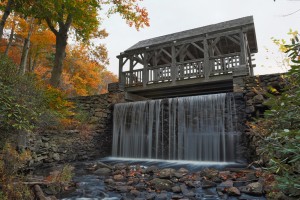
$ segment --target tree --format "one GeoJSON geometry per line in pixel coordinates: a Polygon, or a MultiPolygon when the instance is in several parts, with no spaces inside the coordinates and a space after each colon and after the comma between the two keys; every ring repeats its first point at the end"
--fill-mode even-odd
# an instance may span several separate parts
{"type": "Polygon", "coordinates": [[[0,8],[4,11],[0,22],[0,41],[2,40],[4,28],[6,21],[12,10],[13,4],[14,4],[14,0],[7,0],[6,2],[1,1],[0,8]]]}
{"type": "Polygon", "coordinates": [[[78,0],[74,1],[67,1],[55,0],[51,1],[45,0],[38,0],[40,1],[35,1],[32,12],[35,17],[46,21],[51,31],[55,34],[56,40],[56,49],[53,70],[52,68],[50,83],[52,86],[59,87],[61,77],[63,70],[63,61],[66,56],[66,49],[68,37],[71,29],[76,37],[76,39],[82,42],[88,43],[91,38],[98,38],[106,35],[105,31],[99,31],[100,22],[99,11],[103,5],[109,5],[110,7],[108,14],[119,13],[130,25],[134,25],[137,29],[145,25],[148,26],[148,14],[145,9],[139,8],[135,0],[90,0],[82,1],[78,0]]]}

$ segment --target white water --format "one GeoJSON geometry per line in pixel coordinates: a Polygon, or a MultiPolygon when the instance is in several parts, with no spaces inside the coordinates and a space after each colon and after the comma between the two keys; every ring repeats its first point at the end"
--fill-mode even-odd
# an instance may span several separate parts
{"type": "Polygon", "coordinates": [[[236,127],[236,118],[234,100],[231,94],[214,94],[212,95],[207,95],[188,97],[175,98],[166,100],[156,100],[116,104],[114,108],[113,156],[117,157],[177,160],[208,161],[221,162],[230,162],[235,161],[235,151],[238,139],[236,127]]]}

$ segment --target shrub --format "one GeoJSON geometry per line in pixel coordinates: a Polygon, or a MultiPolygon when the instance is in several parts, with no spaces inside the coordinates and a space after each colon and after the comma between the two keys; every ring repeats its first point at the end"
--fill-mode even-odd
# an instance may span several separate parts
{"type": "Polygon", "coordinates": [[[285,90],[278,96],[270,95],[270,97],[266,104],[270,109],[266,111],[264,115],[265,117],[252,124],[252,132],[255,134],[260,133],[262,139],[260,142],[258,150],[264,160],[267,161],[267,169],[272,173],[276,174],[277,188],[278,189],[288,195],[293,196],[300,196],[300,140],[300,90],[299,86],[300,82],[300,45],[297,34],[293,34],[292,44],[288,45],[284,44],[283,49],[287,52],[292,64],[290,70],[287,75],[287,84],[285,90]]]}

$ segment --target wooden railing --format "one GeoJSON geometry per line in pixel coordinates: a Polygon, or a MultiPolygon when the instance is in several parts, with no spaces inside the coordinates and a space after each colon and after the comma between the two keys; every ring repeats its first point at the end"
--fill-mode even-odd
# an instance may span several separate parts
{"type": "Polygon", "coordinates": [[[147,84],[156,83],[167,82],[172,80],[171,71],[171,65],[169,64],[167,65],[162,65],[154,67],[148,68],[148,77],[147,84]]]}
{"type": "Polygon", "coordinates": [[[121,80],[125,83],[125,87],[129,87],[139,85],[148,84],[152,84],[175,81],[183,80],[200,78],[205,77],[205,73],[209,76],[216,76],[228,74],[232,74],[234,68],[240,66],[240,57],[238,53],[228,54],[223,56],[213,57],[209,58],[209,68],[205,68],[204,63],[204,59],[190,60],[192,61],[177,62],[174,66],[173,73],[171,64],[161,65],[153,67],[148,67],[144,72],[144,69],[140,69],[129,71],[123,72],[121,80]],[[172,74],[174,74],[175,78],[172,78],[172,74]],[[209,70],[209,73],[208,73],[204,70],[209,70]],[[142,74],[146,71],[146,75],[142,74]]]}
{"type": "Polygon", "coordinates": [[[128,86],[141,85],[143,81],[143,69],[138,69],[136,70],[135,70],[124,72],[125,76],[125,86],[128,86]]]}
{"type": "Polygon", "coordinates": [[[212,69],[210,74],[211,76],[215,76],[224,74],[228,74],[233,72],[233,68],[239,66],[240,64],[239,54],[235,53],[236,54],[232,54],[224,56],[219,56],[214,58],[210,58],[211,68],[212,69]]]}
{"type": "Polygon", "coordinates": [[[203,77],[204,76],[203,65],[203,59],[198,59],[200,60],[187,61],[179,63],[176,65],[178,69],[177,70],[177,80],[179,80],[195,78],[203,77]]]}

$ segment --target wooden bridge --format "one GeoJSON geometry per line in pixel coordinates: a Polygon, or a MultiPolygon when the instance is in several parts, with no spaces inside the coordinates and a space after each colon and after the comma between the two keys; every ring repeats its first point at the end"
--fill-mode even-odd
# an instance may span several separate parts
{"type": "Polygon", "coordinates": [[[125,91],[133,94],[148,98],[156,98],[182,96],[232,91],[233,86],[232,81],[234,76],[241,76],[253,75],[253,59],[254,53],[257,53],[257,47],[254,23],[252,15],[251,16],[193,29],[141,41],[134,45],[118,56],[119,62],[119,87],[125,91]]]}

